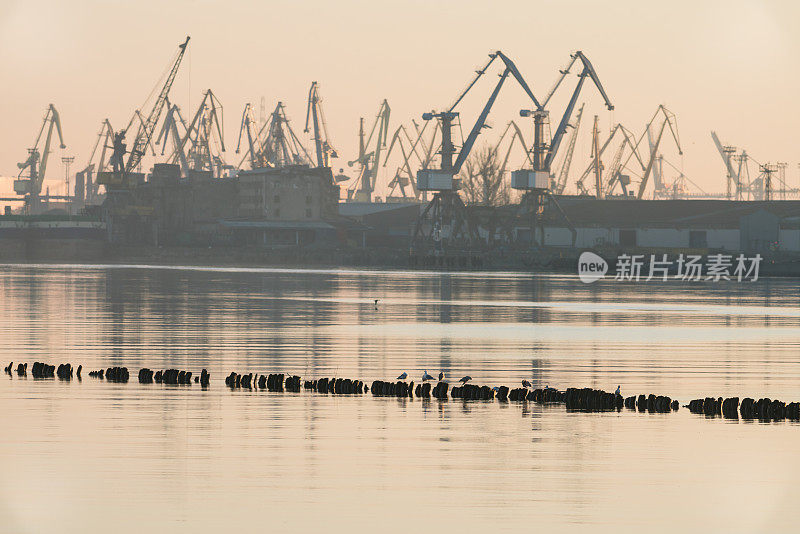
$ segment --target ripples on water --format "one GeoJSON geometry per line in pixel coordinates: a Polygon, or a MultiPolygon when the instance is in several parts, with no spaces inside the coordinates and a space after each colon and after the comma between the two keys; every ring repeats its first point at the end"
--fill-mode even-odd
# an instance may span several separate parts
{"type": "Polygon", "coordinates": [[[511,529],[752,532],[797,530],[799,426],[706,420],[682,410],[675,414],[567,414],[562,407],[473,402],[330,396],[226,390],[222,378],[230,372],[291,372],[314,378],[333,375],[374,380],[443,370],[452,380],[469,373],[476,383],[515,385],[524,377],[543,387],[590,386],[611,391],[620,383],[624,394],[656,392],[687,401],[708,394],[800,399],[798,281],[765,278],[755,283],[618,283],[610,280],[587,286],[572,276],[404,272],[97,266],[0,266],[0,360],[84,364],[82,383],[0,377],[0,532],[296,530],[325,532],[511,529]],[[115,365],[156,368],[210,369],[212,388],[107,383],[87,378],[88,370],[115,365]]]}

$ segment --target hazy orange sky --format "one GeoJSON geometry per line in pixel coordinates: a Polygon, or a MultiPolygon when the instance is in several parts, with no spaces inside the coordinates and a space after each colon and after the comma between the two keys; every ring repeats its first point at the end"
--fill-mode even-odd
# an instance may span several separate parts
{"type": "MultiPolygon", "coordinates": [[[[191,35],[189,50],[170,97],[190,116],[206,88],[211,88],[223,103],[229,163],[241,159],[233,153],[244,103],[258,104],[264,95],[269,111],[279,99],[285,103],[296,133],[302,135],[308,86],[313,79],[320,82],[332,142],[343,157],[333,163],[337,169],[356,156],[359,116],[372,120],[383,97],[392,107],[392,129],[427,110],[447,108],[491,50],[500,49],[513,58],[538,97],[545,95],[571,51],[581,49],[592,61],[616,109],[607,113],[597,92],[587,83],[581,100],[587,103],[572,175],[589,161],[591,115],[599,114],[604,133],[617,121],[639,134],[659,103],[675,112],[685,153],[682,159],[669,144],[664,156],[707,191],[723,191],[725,171],[708,132],[714,128],[725,143],[743,147],[758,161],[787,161],[789,185],[799,186],[796,138],[800,76],[796,67],[800,43],[796,27],[800,6],[794,1],[520,1],[374,1],[225,2],[206,0],[70,1],[0,0],[0,58],[2,119],[0,137],[0,193],[9,194],[17,163],[24,160],[50,101],[60,110],[67,149],[52,152],[47,181],[53,192],[63,187],[62,155],[75,155],[74,170],[85,166],[102,120],[108,117],[116,128],[125,126],[133,110],[141,105],[186,35],[191,35]]],[[[483,141],[495,140],[509,119],[519,120],[518,110],[529,105],[523,92],[509,81],[489,119],[494,128],[483,132],[483,141]]],[[[462,107],[464,128],[471,126],[496,77],[485,78],[462,107]]],[[[577,78],[570,77],[552,106],[553,130],[577,78]]]]}

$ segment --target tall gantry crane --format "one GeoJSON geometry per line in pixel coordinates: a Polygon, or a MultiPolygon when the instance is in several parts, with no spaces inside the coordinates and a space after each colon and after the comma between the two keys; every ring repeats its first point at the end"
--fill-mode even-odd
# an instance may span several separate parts
{"type": "Polygon", "coordinates": [[[115,132],[108,118],[106,118],[102,123],[86,166],[82,170],[77,173],[77,180],[83,180],[84,186],[85,198],[83,199],[86,204],[92,204],[98,202],[99,190],[99,185],[97,182],[97,175],[101,172],[106,172],[110,170],[110,165],[107,157],[108,151],[112,146],[115,132]],[[95,161],[95,155],[99,158],[95,161]]]}
{"type": "Polygon", "coordinates": [[[418,162],[421,166],[422,159],[416,151],[415,142],[408,133],[404,125],[400,125],[394,133],[390,142],[389,147],[384,158],[383,167],[386,167],[395,146],[398,146],[402,157],[402,162],[397,168],[393,176],[387,184],[388,192],[385,199],[395,199],[413,201],[417,199],[419,194],[415,186],[414,175],[411,162],[412,156],[416,156],[418,162]],[[410,186],[411,194],[409,195],[405,189],[410,186]],[[399,197],[396,193],[399,188],[400,193],[399,197]]]}
{"type": "Polygon", "coordinates": [[[523,132],[517,122],[513,120],[509,122],[493,148],[494,155],[498,155],[502,153],[502,146],[508,138],[508,144],[505,149],[503,158],[498,171],[498,175],[502,178],[505,174],[510,156],[515,146],[520,146],[526,159],[528,164],[532,164],[530,149],[525,141],[523,132]],[[509,136],[509,131],[512,134],[509,136]]]}
{"type": "Polygon", "coordinates": [[[433,239],[437,246],[442,243],[442,238],[453,240],[465,237],[470,241],[477,236],[477,232],[469,220],[463,202],[457,193],[458,183],[455,178],[469,155],[478,136],[486,124],[486,120],[506,79],[511,74],[532,100],[537,102],[530,88],[512,60],[499,51],[489,53],[489,60],[484,67],[476,71],[476,75],[454,102],[446,111],[424,113],[422,117],[427,121],[436,119],[441,130],[440,169],[425,168],[417,172],[417,189],[434,192],[434,197],[421,214],[416,224],[414,236],[415,243],[422,238],[433,239]],[[453,127],[460,114],[455,110],[459,104],[497,58],[502,60],[504,68],[500,78],[458,153],[453,142],[453,127]],[[446,225],[449,229],[449,236],[442,235],[446,225]]]}
{"type": "Polygon", "coordinates": [[[729,201],[733,196],[736,200],[740,200],[741,190],[741,185],[739,181],[738,173],[734,170],[732,162],[732,157],[736,154],[737,150],[734,146],[727,145],[723,145],[714,131],[711,131],[711,136],[717,149],[725,164],[726,170],[726,196],[729,201]]]}
{"type": "Polygon", "coordinates": [[[319,84],[314,80],[309,90],[306,121],[304,131],[304,133],[309,133],[309,123],[313,121],[313,131],[316,156],[318,167],[329,167],[329,160],[338,157],[338,153],[330,143],[326,122],[322,106],[322,99],[319,93],[319,84]]]}
{"type": "MultiPolygon", "coordinates": [[[[243,111],[237,145],[235,153],[239,154],[241,150],[242,135],[246,135],[247,149],[244,157],[238,166],[241,169],[246,160],[252,170],[266,165],[259,159],[261,143],[260,136],[261,131],[255,118],[253,108],[251,104],[247,103],[243,111]]],[[[263,122],[266,123],[266,118],[263,122]]]]}
{"type": "Polygon", "coordinates": [[[602,96],[608,109],[613,111],[614,107],[605,91],[593,66],[587,57],[580,51],[576,51],[570,58],[566,66],[559,71],[560,75],[542,103],[532,97],[536,109],[530,110],[524,109],[519,112],[521,117],[533,117],[534,123],[533,158],[533,172],[517,173],[514,188],[525,190],[542,188],[534,187],[537,177],[536,173],[543,173],[537,176],[539,184],[544,184],[551,173],[551,169],[564,135],[570,123],[571,116],[580,94],[586,78],[590,78],[602,96]],[[547,141],[546,134],[550,111],[546,108],[557,90],[579,59],[583,67],[578,75],[578,81],[557,128],[551,140],[547,141]]]}
{"type": "Polygon", "coordinates": [[[13,185],[15,193],[24,197],[26,213],[37,213],[40,207],[40,197],[48,163],[54,129],[56,130],[59,140],[61,149],[66,148],[63,138],[59,114],[53,104],[49,104],[46,113],[32,148],[28,149],[28,156],[26,160],[18,164],[20,172],[13,185]],[[44,141],[41,139],[46,130],[44,141]],[[27,176],[22,176],[27,169],[27,176]]]}
{"type": "Polygon", "coordinates": [[[178,157],[184,154],[190,170],[211,172],[213,177],[220,178],[227,167],[223,157],[225,150],[223,120],[223,109],[221,103],[209,88],[205,93],[191,122],[187,128],[179,149],[170,162],[175,163],[178,157]]]}
{"type": "Polygon", "coordinates": [[[659,147],[666,127],[669,126],[670,131],[678,149],[679,154],[683,154],[680,144],[675,116],[673,113],[666,109],[663,105],[660,105],[645,129],[643,136],[646,134],[651,135],[653,131],[657,130],[658,132],[655,136],[655,140],[650,142],[651,147],[650,151],[650,155],[641,180],[636,198],[641,200],[648,182],[649,176],[656,164],[659,147]],[[660,116],[661,122],[660,127],[655,127],[655,122],[660,116]]]}
{"type": "Polygon", "coordinates": [[[170,90],[172,86],[179,67],[186,51],[190,37],[188,35],[185,41],[179,47],[178,54],[155,102],[152,108],[144,122],[139,127],[131,148],[128,159],[125,165],[125,172],[131,172],[138,165],[145,153],[147,148],[151,143],[151,139],[164,107],[170,90]]]}
{"type": "Polygon", "coordinates": [[[238,168],[242,168],[247,161],[252,169],[267,167],[282,167],[292,165],[312,165],[312,158],[289,124],[289,120],[282,102],[278,102],[276,107],[261,127],[257,130],[252,106],[247,104],[243,112],[236,152],[240,153],[242,136],[246,135],[248,144],[247,148],[238,168]]]}
{"type": "MultiPolygon", "coordinates": [[[[583,172],[576,182],[578,194],[583,195],[591,195],[590,190],[585,186],[585,181],[590,174],[597,169],[595,158],[601,161],[604,154],[609,147],[613,145],[615,139],[620,138],[620,143],[614,153],[611,164],[606,173],[607,180],[600,190],[595,190],[595,194],[599,199],[613,194],[615,186],[618,182],[622,187],[624,195],[628,195],[627,187],[630,183],[630,176],[621,173],[629,163],[631,158],[635,157],[640,167],[637,172],[644,172],[645,164],[638,153],[638,144],[633,133],[619,123],[613,127],[603,143],[597,150],[593,147],[592,160],[583,172]],[[624,161],[622,160],[627,148],[630,152],[624,161]]],[[[600,163],[599,167],[604,167],[604,164],[600,163]]]]}
{"type": "Polygon", "coordinates": [[[161,144],[161,156],[165,154],[166,148],[170,138],[172,141],[172,151],[167,160],[172,162],[177,161],[180,167],[182,176],[188,176],[189,164],[184,147],[184,140],[188,133],[189,128],[181,114],[179,106],[170,103],[167,98],[167,106],[168,110],[164,120],[158,137],[155,144],[161,144]]]}
{"type": "Polygon", "coordinates": [[[347,199],[363,202],[371,202],[378,176],[378,172],[382,165],[381,153],[387,146],[387,142],[391,110],[388,101],[384,99],[373,122],[368,135],[365,134],[364,119],[360,118],[359,127],[359,153],[356,159],[348,162],[348,166],[358,165],[359,171],[357,176],[347,188],[347,199]]]}
{"type": "Polygon", "coordinates": [[[309,153],[292,129],[285,111],[285,106],[280,101],[261,130],[267,132],[257,157],[265,166],[276,167],[283,167],[291,165],[312,165],[312,159],[309,153]]]}

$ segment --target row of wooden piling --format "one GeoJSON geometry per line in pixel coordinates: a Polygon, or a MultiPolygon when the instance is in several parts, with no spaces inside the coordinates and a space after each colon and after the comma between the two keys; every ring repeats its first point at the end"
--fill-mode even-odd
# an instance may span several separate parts
{"type": "Polygon", "coordinates": [[[319,393],[326,393],[347,395],[362,394],[368,391],[369,387],[365,385],[362,381],[355,379],[331,378],[323,378],[316,380],[307,380],[303,382],[303,388],[312,391],[319,393]]]}
{"type": "MultiPolygon", "coordinates": [[[[140,383],[152,383],[152,382],[176,385],[187,385],[192,383],[192,377],[193,373],[189,371],[175,369],[159,370],[155,372],[148,368],[144,368],[139,371],[138,379],[140,383]]],[[[202,369],[200,376],[194,376],[194,382],[199,383],[204,387],[209,386],[210,376],[206,369],[202,369]]]]}
{"type": "Polygon", "coordinates": [[[288,376],[281,373],[265,375],[260,375],[251,373],[245,374],[240,374],[232,371],[225,379],[225,384],[232,389],[244,388],[245,389],[265,389],[269,391],[278,392],[286,391],[293,392],[299,392],[301,389],[301,378],[296,375],[292,375],[288,376]]]}
{"type": "MultiPolygon", "coordinates": [[[[57,377],[63,380],[71,380],[74,376],[80,379],[81,377],[82,366],[80,364],[75,370],[70,363],[62,364],[56,366],[37,361],[32,364],[31,371],[32,378],[53,378],[57,377]]],[[[12,362],[4,368],[4,373],[11,375],[14,371],[19,376],[27,376],[28,363],[19,363],[15,369],[12,362]]]]}
{"type": "MultiPolygon", "coordinates": [[[[300,392],[301,388],[319,393],[351,395],[371,392],[375,396],[434,398],[440,399],[491,400],[545,404],[563,404],[568,411],[592,412],[618,411],[624,408],[640,412],[667,413],[679,410],[679,402],[666,396],[648,395],[641,394],[624,398],[619,394],[591,388],[568,388],[562,391],[551,388],[540,389],[478,386],[474,384],[464,384],[450,388],[448,382],[440,381],[433,386],[431,382],[416,383],[400,381],[391,382],[376,380],[369,387],[358,379],[326,378],[302,381],[300,376],[281,373],[263,375],[230,373],[224,381],[229,388],[262,389],[274,392],[300,392]]],[[[686,407],[694,414],[731,419],[758,419],[763,421],[800,420],[800,402],[787,403],[776,399],[731,398],[707,397],[693,400],[686,407]]],[[[205,368],[197,377],[190,371],[171,369],[154,371],[143,367],[138,373],[138,382],[186,385],[196,382],[207,388],[211,376],[205,368]]],[[[82,365],[75,368],[68,362],[57,366],[35,361],[30,371],[34,378],[58,378],[64,380],[81,377],[82,365]]],[[[127,383],[131,374],[126,367],[111,367],[89,372],[89,376],[113,382],[127,383]]],[[[28,363],[19,363],[16,368],[12,361],[3,371],[10,375],[27,376],[28,363]]]]}
{"type": "Polygon", "coordinates": [[[796,402],[787,403],[776,399],[764,398],[757,400],[748,397],[741,400],[737,397],[725,398],[707,397],[703,399],[697,399],[690,401],[688,408],[692,413],[703,414],[708,417],[722,417],[726,419],[750,419],[758,419],[762,421],[778,421],[787,419],[794,421],[800,420],[800,403],[796,402]]]}

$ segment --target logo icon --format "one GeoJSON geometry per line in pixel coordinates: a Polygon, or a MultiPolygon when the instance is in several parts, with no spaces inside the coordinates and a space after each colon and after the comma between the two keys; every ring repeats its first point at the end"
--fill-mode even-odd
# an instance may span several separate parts
{"type": "Polygon", "coordinates": [[[608,271],[608,264],[603,258],[592,252],[586,251],[580,255],[578,262],[578,274],[581,281],[587,284],[592,283],[603,278],[608,271]]]}

